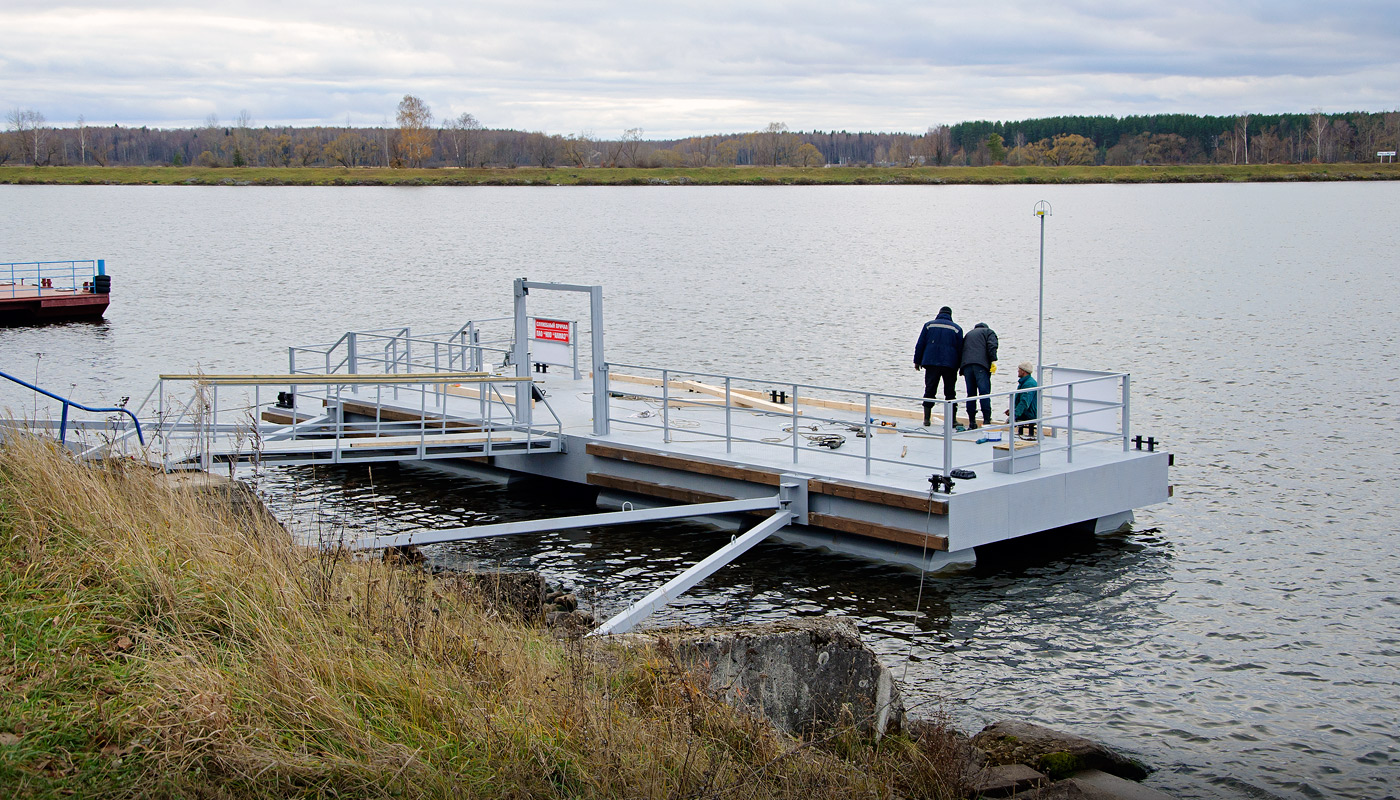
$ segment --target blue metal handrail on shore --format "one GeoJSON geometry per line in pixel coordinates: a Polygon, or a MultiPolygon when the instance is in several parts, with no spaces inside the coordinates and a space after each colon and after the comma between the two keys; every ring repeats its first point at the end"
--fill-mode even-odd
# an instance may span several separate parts
{"type": "Polygon", "coordinates": [[[144,439],[139,420],[133,412],[125,408],[119,407],[104,407],[96,408],[72,401],[28,382],[0,371],[0,376],[63,403],[63,407],[59,439],[62,444],[66,439],[66,427],[69,405],[93,413],[107,413],[116,412],[123,413],[131,417],[140,443],[144,446],[144,439]]]}

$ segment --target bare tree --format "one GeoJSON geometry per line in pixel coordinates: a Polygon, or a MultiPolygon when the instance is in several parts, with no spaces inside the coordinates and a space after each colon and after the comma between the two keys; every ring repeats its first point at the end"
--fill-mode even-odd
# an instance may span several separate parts
{"type": "Polygon", "coordinates": [[[459,116],[443,123],[448,133],[448,140],[453,148],[453,159],[459,166],[468,167],[480,166],[480,142],[482,130],[482,124],[470,113],[464,113],[459,116]]]}
{"type": "Polygon", "coordinates": [[[31,158],[30,163],[36,166],[40,164],[40,152],[43,146],[45,117],[41,112],[25,109],[15,109],[7,114],[7,121],[19,140],[21,150],[26,158],[31,158]]]}
{"type": "Polygon", "coordinates": [[[1310,118],[1309,132],[1313,147],[1314,161],[1324,161],[1324,146],[1329,126],[1327,117],[1320,108],[1313,108],[1310,118]]]}
{"type": "Polygon", "coordinates": [[[562,145],[562,156],[566,162],[575,167],[584,167],[589,165],[597,155],[597,144],[591,132],[585,131],[579,134],[566,137],[562,145]]]}
{"type": "Polygon", "coordinates": [[[559,158],[561,147],[561,137],[538,132],[529,134],[527,144],[533,161],[541,167],[546,168],[552,168],[559,158]]]}
{"type": "Polygon", "coordinates": [[[1248,136],[1248,127],[1250,115],[1246,113],[1236,116],[1236,137],[1241,144],[1243,152],[1244,162],[1247,166],[1250,162],[1249,159],[1248,136]]]}
{"type": "Polygon", "coordinates": [[[84,115],[80,115],[77,119],[77,127],[80,149],[80,163],[85,166],[87,154],[86,141],[86,128],[84,115]]]}
{"type": "Polygon", "coordinates": [[[607,166],[623,166],[636,167],[643,129],[639,128],[630,128],[625,131],[620,139],[610,148],[607,166]]]}

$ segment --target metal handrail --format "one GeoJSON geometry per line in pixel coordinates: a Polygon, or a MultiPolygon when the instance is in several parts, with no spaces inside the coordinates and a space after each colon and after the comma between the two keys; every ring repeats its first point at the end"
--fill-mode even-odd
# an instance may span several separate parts
{"type": "Polygon", "coordinates": [[[59,432],[59,439],[60,443],[66,443],[66,431],[68,415],[68,410],[70,406],[93,413],[122,413],[130,416],[135,426],[140,444],[145,444],[139,420],[133,412],[123,407],[91,407],[68,399],[4,372],[0,370],[0,376],[63,403],[62,417],[59,432]]]}
{"type": "MultiPolygon", "coordinates": [[[[864,459],[867,475],[875,463],[915,465],[940,470],[946,475],[956,468],[986,465],[997,459],[955,464],[952,459],[953,414],[962,404],[1002,398],[1014,409],[1014,397],[1029,392],[1039,393],[1036,418],[1028,420],[1011,420],[990,426],[1007,430],[1013,440],[1018,425],[1036,425],[1039,432],[1046,423],[1064,420],[1072,427],[1075,415],[1114,409],[1121,411],[1122,432],[1089,439],[1076,438],[1071,427],[1065,444],[1041,449],[1046,452],[1066,450],[1071,461],[1075,448],[1126,438],[1128,434],[1127,373],[1099,372],[1092,376],[1034,387],[962,398],[953,401],[801,383],[609,362],[608,371],[641,371],[661,374],[660,395],[647,394],[644,390],[629,388],[626,395],[662,403],[661,425],[630,418],[610,418],[614,422],[662,431],[663,439],[669,441],[674,432],[670,422],[669,408],[674,396],[671,392],[673,382],[707,378],[717,387],[724,387],[723,406],[726,416],[724,433],[687,429],[686,434],[725,441],[727,451],[732,450],[733,443],[770,444],[774,442],[734,435],[730,414],[736,408],[734,382],[781,388],[789,392],[792,399],[791,443],[785,436],[781,446],[792,448],[793,460],[796,464],[801,451],[813,449],[799,447],[801,435],[796,414],[799,392],[804,400],[814,391],[853,395],[863,398],[866,412],[860,425],[867,446],[861,455],[817,447],[826,455],[864,459]],[[918,463],[905,458],[880,458],[870,452],[871,437],[878,426],[870,412],[875,400],[931,404],[939,408],[945,421],[940,429],[944,440],[942,463],[918,463]],[[1074,387],[1105,381],[1122,382],[1124,399],[1121,403],[1074,398],[1074,387]],[[1067,389],[1069,408],[1064,413],[1047,413],[1046,402],[1052,389],[1067,389]],[[1076,409],[1076,403],[1091,406],[1088,410],[1076,409]]],[[[823,423],[852,427],[851,420],[812,415],[813,405],[800,420],[807,423],[823,423]]],[[[926,427],[906,428],[895,424],[893,431],[909,433],[930,433],[926,427]]],[[[1008,458],[1017,459],[1014,446],[1008,458]]],[[[1037,444],[1046,444],[1038,435],[1037,444]]]]}

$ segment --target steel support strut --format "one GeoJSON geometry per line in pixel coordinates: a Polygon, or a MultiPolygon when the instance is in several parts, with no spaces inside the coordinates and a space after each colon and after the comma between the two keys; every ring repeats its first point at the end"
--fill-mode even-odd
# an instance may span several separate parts
{"type": "Polygon", "coordinates": [[[528,533],[538,533],[561,530],[651,521],[717,514],[738,513],[779,508],[783,501],[776,496],[758,498],[573,516],[559,518],[503,523],[433,531],[423,531],[362,539],[350,545],[351,549],[376,549],[414,545],[434,544],[528,533]]]}
{"type": "Polygon", "coordinates": [[[757,526],[733,540],[727,545],[664,584],[607,621],[588,636],[613,634],[626,632],[658,610],[792,521],[793,513],[784,509],[775,513],[757,526]]]}

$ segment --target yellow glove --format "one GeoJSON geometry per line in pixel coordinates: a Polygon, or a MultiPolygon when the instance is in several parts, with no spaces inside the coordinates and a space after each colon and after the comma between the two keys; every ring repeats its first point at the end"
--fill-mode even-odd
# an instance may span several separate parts
{"type": "Polygon", "coordinates": [[[992,362],[990,366],[989,371],[991,374],[995,374],[997,370],[996,362],[992,362]]]}

